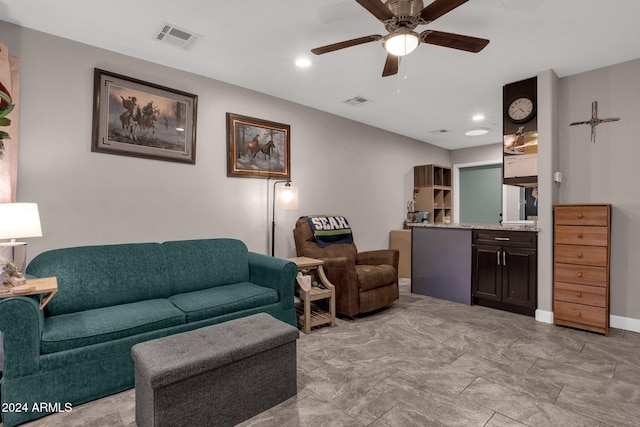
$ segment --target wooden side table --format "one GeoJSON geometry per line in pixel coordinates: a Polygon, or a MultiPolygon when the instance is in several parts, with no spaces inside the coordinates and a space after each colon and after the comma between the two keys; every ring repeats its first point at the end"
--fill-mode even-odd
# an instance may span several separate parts
{"type": "Polygon", "coordinates": [[[327,278],[324,272],[323,267],[324,261],[307,257],[298,257],[288,259],[296,264],[300,272],[308,272],[311,270],[317,270],[320,282],[326,289],[318,287],[310,286],[304,283],[299,275],[296,280],[297,285],[296,294],[300,300],[296,305],[298,324],[302,327],[304,332],[308,334],[313,326],[328,324],[335,327],[335,288],[327,278]],[[329,309],[329,313],[311,302],[328,299],[329,309]]]}
{"type": "Polygon", "coordinates": [[[43,294],[40,300],[39,308],[42,309],[46,306],[58,290],[57,280],[56,277],[45,277],[47,278],[28,279],[25,285],[21,285],[15,288],[11,288],[11,292],[0,294],[0,298],[5,298],[10,297],[43,294]]]}

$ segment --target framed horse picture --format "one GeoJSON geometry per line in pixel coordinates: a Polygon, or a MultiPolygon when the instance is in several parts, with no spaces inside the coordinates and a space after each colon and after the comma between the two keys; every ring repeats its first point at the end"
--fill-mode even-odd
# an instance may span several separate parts
{"type": "Polygon", "coordinates": [[[102,70],[95,68],[94,73],[94,91],[92,151],[145,158],[195,164],[196,140],[197,95],[192,94],[102,70]]]}
{"type": "Polygon", "coordinates": [[[234,177],[250,177],[267,178],[271,177],[290,178],[290,126],[285,124],[277,123],[230,113],[227,113],[227,159],[228,171],[227,176],[234,177]]]}

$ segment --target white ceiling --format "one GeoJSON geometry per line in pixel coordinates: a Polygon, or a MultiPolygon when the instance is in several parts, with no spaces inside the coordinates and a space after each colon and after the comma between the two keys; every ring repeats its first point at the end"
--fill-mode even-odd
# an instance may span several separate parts
{"type": "MultiPolygon", "coordinates": [[[[553,69],[561,77],[640,57],[640,0],[471,0],[427,26],[418,27],[418,33],[427,28],[490,39],[490,45],[476,54],[425,44],[403,59],[397,76],[381,78],[386,54],[380,42],[370,43],[319,56],[310,53],[311,48],[372,34],[386,34],[383,25],[354,0],[134,0],[63,0],[0,0],[0,19],[23,26],[237,85],[325,111],[449,149],[477,146],[502,141],[502,85],[534,76],[542,71],[553,69]],[[155,41],[154,37],[163,21],[204,36],[190,51],[155,41]],[[490,133],[480,137],[465,137],[464,131],[477,126],[490,128],[490,133]],[[342,101],[358,95],[373,101],[353,108],[342,101]],[[296,67],[293,61],[302,55],[311,59],[312,65],[304,70],[296,67]],[[482,123],[474,123],[471,118],[479,112],[487,117],[482,123]]],[[[286,117],[266,118],[286,122],[286,117]]]]}

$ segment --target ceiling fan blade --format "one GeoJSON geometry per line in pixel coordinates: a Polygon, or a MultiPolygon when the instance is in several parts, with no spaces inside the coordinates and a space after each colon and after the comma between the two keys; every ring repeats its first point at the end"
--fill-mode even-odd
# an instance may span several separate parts
{"type": "Polygon", "coordinates": [[[395,16],[388,7],[383,3],[379,0],[356,0],[356,1],[378,19],[381,21],[385,21],[393,18],[395,16]]]}
{"type": "Polygon", "coordinates": [[[349,40],[332,44],[312,49],[311,52],[317,55],[323,54],[350,47],[370,42],[381,40],[383,36],[377,35],[372,35],[349,40]]]}
{"type": "Polygon", "coordinates": [[[433,2],[423,9],[420,13],[420,17],[427,23],[431,22],[467,2],[469,0],[434,0],[433,2]]]}
{"type": "Polygon", "coordinates": [[[388,76],[397,74],[398,72],[399,57],[391,54],[389,53],[387,56],[382,75],[382,77],[386,77],[388,76]]]}
{"type": "Polygon", "coordinates": [[[486,39],[444,32],[440,31],[426,30],[420,34],[421,41],[425,43],[461,50],[476,53],[481,51],[490,41],[486,39]]]}

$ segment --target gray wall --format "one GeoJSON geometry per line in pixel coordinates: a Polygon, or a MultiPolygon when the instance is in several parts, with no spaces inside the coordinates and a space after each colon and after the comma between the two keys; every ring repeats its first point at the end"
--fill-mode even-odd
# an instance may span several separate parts
{"type": "Polygon", "coordinates": [[[300,189],[299,210],[277,210],[276,256],[295,256],[292,234],[294,222],[301,214],[340,213],[350,220],[359,250],[387,248],[389,230],[401,228],[413,187],[413,166],[427,163],[450,164],[449,151],[289,102],[210,79],[37,32],[0,21],[0,38],[21,61],[20,157],[19,161],[18,200],[39,203],[44,237],[29,240],[29,258],[47,249],[69,246],[195,238],[228,237],[243,239],[251,250],[269,254],[270,221],[267,194],[273,187],[264,179],[226,177],[226,141],[225,112],[232,112],[291,125],[291,167],[293,184],[300,189]],[[96,67],[198,95],[197,162],[196,166],[90,152],[94,71],[96,67]]]}
{"type": "MultiPolygon", "coordinates": [[[[17,200],[39,202],[45,236],[29,240],[29,257],[52,248],[80,245],[209,237],[232,237],[244,240],[252,251],[269,253],[268,183],[264,179],[226,178],[226,149],[225,112],[232,112],[290,124],[292,137],[292,179],[301,191],[298,211],[277,211],[277,256],[292,256],[294,252],[291,230],[298,215],[326,212],[341,213],[350,218],[360,250],[388,247],[388,230],[401,227],[413,186],[413,165],[435,163],[446,165],[482,160],[482,152],[493,158],[500,145],[452,152],[302,106],[206,78],[0,22],[0,38],[21,61],[20,161],[17,200]],[[199,95],[197,147],[197,164],[193,166],[90,152],[93,73],[94,66],[199,95]]],[[[560,79],[558,109],[560,136],[559,170],[565,174],[560,190],[560,203],[611,202],[613,206],[611,297],[613,315],[640,319],[640,262],[640,199],[638,190],[640,147],[635,126],[640,120],[639,60],[560,79]],[[601,117],[621,116],[621,122],[599,125],[597,144],[589,143],[589,126],[568,127],[569,122],[589,119],[592,100],[599,100],[601,117]]]]}
{"type": "Polygon", "coordinates": [[[451,160],[453,165],[481,162],[494,162],[502,163],[503,151],[503,146],[502,142],[496,142],[498,143],[481,146],[462,149],[451,150],[451,160]]]}
{"type": "Polygon", "coordinates": [[[560,139],[559,167],[565,176],[559,190],[561,203],[612,203],[611,302],[611,314],[640,320],[640,191],[638,187],[640,180],[640,142],[638,136],[638,125],[640,121],[640,59],[559,79],[559,135],[560,139]],[[590,126],[569,126],[570,122],[588,120],[591,115],[591,104],[595,99],[599,103],[599,118],[620,117],[622,121],[600,124],[597,128],[597,139],[595,144],[590,142],[590,126]]]}

